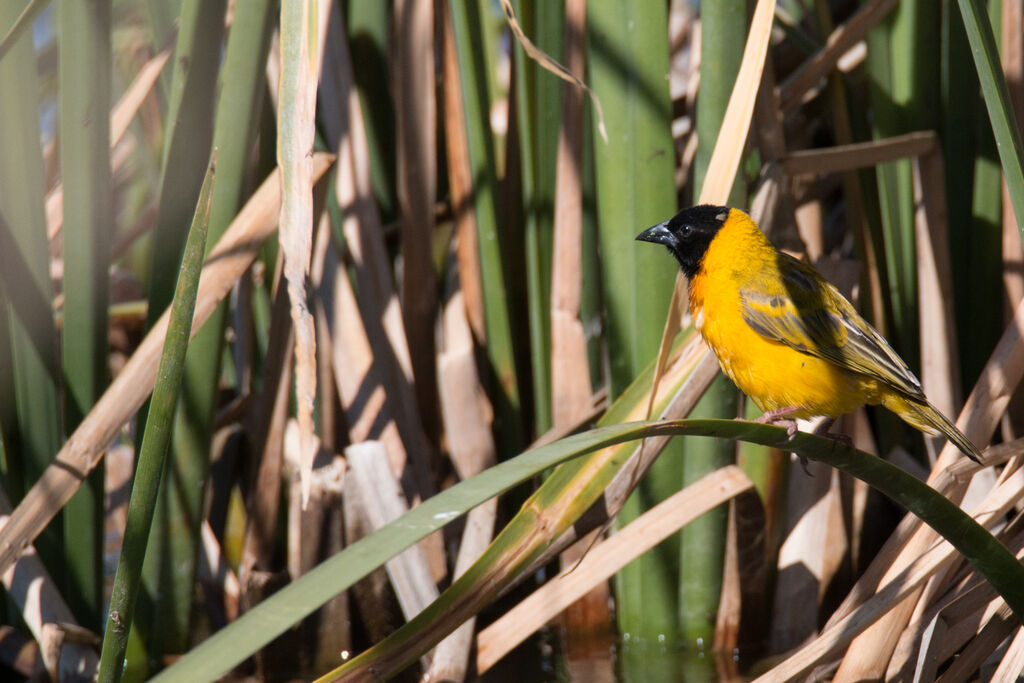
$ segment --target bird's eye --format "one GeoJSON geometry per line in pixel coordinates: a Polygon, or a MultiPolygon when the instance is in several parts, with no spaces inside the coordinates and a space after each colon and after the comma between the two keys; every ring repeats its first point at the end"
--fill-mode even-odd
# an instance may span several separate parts
{"type": "Polygon", "coordinates": [[[680,227],[679,233],[681,237],[686,238],[690,237],[690,236],[693,231],[692,225],[685,224],[680,227]]]}

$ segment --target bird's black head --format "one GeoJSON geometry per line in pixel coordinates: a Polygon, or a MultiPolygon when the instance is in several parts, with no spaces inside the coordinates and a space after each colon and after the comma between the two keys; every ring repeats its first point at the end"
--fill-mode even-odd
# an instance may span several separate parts
{"type": "Polygon", "coordinates": [[[713,239],[726,220],[730,211],[728,207],[711,205],[700,205],[682,210],[670,219],[648,229],[636,237],[636,239],[665,245],[676,259],[685,275],[691,279],[698,273],[701,261],[713,239]]]}

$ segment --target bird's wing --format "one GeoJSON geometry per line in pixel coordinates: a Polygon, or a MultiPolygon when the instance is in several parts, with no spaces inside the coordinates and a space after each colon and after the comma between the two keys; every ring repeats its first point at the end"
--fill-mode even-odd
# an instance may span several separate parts
{"type": "Polygon", "coordinates": [[[780,254],[778,263],[783,287],[770,292],[755,285],[739,288],[743,320],[763,337],[785,344],[798,351],[829,360],[843,369],[876,378],[908,397],[924,399],[919,381],[881,335],[868,324],[836,289],[808,266],[784,254],[780,254]]]}

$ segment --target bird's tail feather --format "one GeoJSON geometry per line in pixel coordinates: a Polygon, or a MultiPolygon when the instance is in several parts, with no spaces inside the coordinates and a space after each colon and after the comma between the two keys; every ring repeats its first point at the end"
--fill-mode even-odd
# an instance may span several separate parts
{"type": "Polygon", "coordinates": [[[893,402],[886,401],[885,406],[899,415],[904,421],[925,432],[932,434],[942,434],[962,452],[976,462],[981,463],[981,452],[948,418],[928,402],[919,402],[901,397],[893,402]]]}

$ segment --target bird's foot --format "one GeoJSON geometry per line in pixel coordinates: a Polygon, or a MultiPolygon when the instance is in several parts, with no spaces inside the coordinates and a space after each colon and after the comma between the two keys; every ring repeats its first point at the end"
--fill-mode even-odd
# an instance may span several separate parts
{"type": "Polygon", "coordinates": [[[798,431],[798,425],[795,420],[782,418],[775,420],[770,423],[781,427],[785,427],[789,441],[792,441],[798,431]]]}
{"type": "Polygon", "coordinates": [[[826,418],[819,427],[815,430],[815,434],[826,437],[846,446],[852,451],[854,448],[853,440],[850,435],[843,433],[832,433],[830,430],[837,418],[826,418]]]}
{"type": "Polygon", "coordinates": [[[781,408],[773,409],[766,412],[753,422],[763,424],[767,424],[785,427],[790,441],[794,438],[798,430],[798,426],[796,421],[789,418],[792,415],[805,409],[800,406],[789,406],[781,408]]]}
{"type": "MultiPolygon", "coordinates": [[[[788,406],[767,411],[760,417],[753,421],[762,424],[767,424],[785,427],[789,441],[792,441],[798,431],[798,425],[796,421],[789,416],[804,410],[802,406],[788,406]]],[[[798,459],[802,469],[807,476],[815,476],[810,472],[808,460],[804,456],[797,454],[798,459]]]]}

